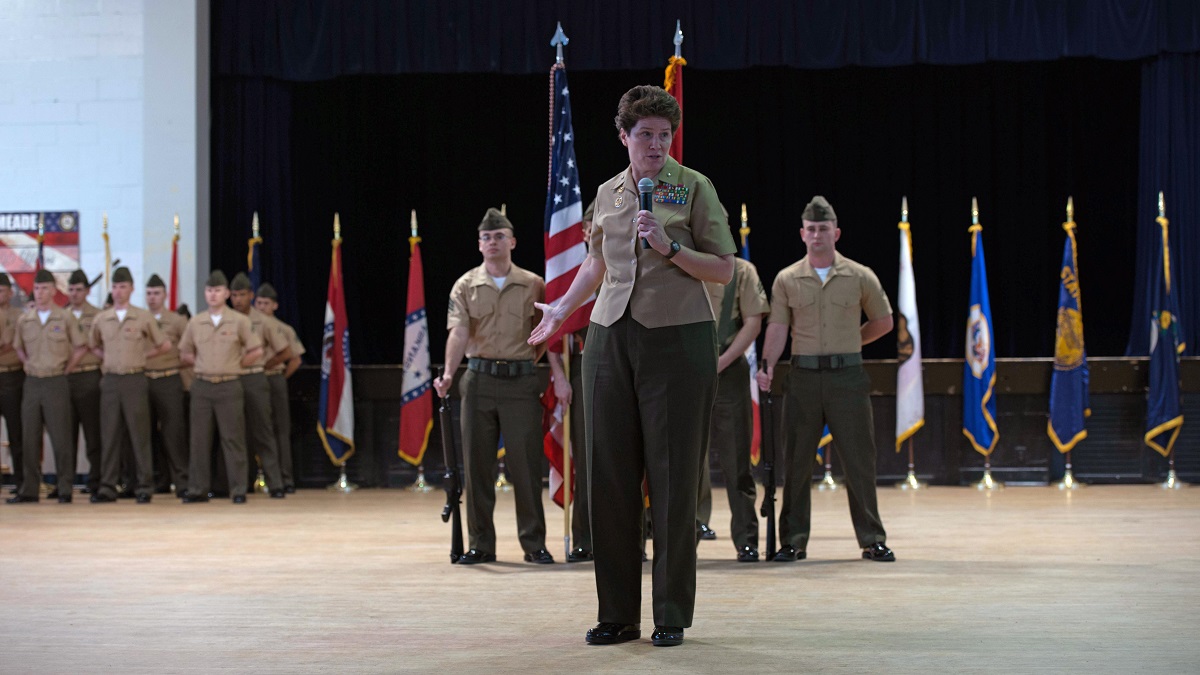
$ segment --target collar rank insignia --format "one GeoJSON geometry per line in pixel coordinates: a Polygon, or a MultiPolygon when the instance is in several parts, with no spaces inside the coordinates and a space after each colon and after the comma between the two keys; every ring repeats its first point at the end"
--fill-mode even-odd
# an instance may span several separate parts
{"type": "Polygon", "coordinates": [[[682,184],[676,185],[672,185],[664,182],[660,182],[654,192],[654,201],[659,203],[682,204],[687,204],[689,188],[682,184]]]}

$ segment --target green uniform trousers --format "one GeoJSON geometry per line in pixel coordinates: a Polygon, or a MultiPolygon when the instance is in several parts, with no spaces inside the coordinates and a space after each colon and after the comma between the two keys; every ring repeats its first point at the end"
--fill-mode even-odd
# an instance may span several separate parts
{"type": "Polygon", "coordinates": [[[149,388],[147,379],[143,373],[120,375],[111,373],[103,375],[100,385],[101,393],[101,419],[102,457],[100,466],[101,482],[98,493],[115,498],[120,477],[123,449],[128,445],[133,452],[135,483],[131,486],[136,495],[152,495],[153,488],[152,450],[150,440],[149,388]]]}
{"type": "Polygon", "coordinates": [[[245,441],[245,413],[243,387],[240,379],[217,383],[213,383],[198,378],[193,382],[190,394],[191,407],[189,473],[188,494],[198,496],[205,496],[211,491],[211,468],[214,424],[217,429],[227,471],[231,496],[245,495],[247,490],[247,457],[245,441]]]}
{"type": "Polygon", "coordinates": [[[48,433],[54,451],[57,480],[57,487],[60,496],[69,496],[72,492],[76,469],[76,456],[77,448],[72,430],[70,409],[67,403],[70,393],[67,376],[25,377],[22,401],[23,453],[23,478],[20,495],[38,499],[40,485],[42,481],[41,460],[43,429],[48,433]]]}
{"type": "MultiPolygon", "coordinates": [[[[276,441],[271,388],[266,375],[260,372],[243,375],[242,380],[245,404],[245,420],[247,436],[247,445],[251,456],[257,455],[262,467],[267,487],[271,491],[282,490],[284,486],[281,473],[278,448],[276,441]]],[[[253,471],[253,465],[248,461],[248,467],[253,471]]],[[[252,476],[246,476],[252,480],[252,476]]]]}
{"type": "Polygon", "coordinates": [[[286,488],[293,488],[295,484],[293,469],[292,445],[290,440],[291,434],[290,401],[287,379],[283,374],[267,375],[271,394],[271,406],[273,414],[273,424],[277,447],[282,484],[286,488]]]}
{"type": "Polygon", "coordinates": [[[589,481],[588,464],[586,460],[586,419],[583,391],[582,355],[570,355],[570,381],[573,393],[573,402],[570,408],[571,442],[572,467],[576,478],[572,498],[572,517],[571,524],[573,547],[592,550],[592,541],[590,524],[588,490],[589,481]]]}
{"type": "Polygon", "coordinates": [[[876,495],[876,448],[874,443],[872,411],[869,396],[870,380],[862,366],[820,370],[803,369],[793,366],[790,371],[785,399],[784,494],[779,520],[781,545],[790,545],[802,551],[806,549],[811,527],[811,488],[815,454],[825,423],[829,428],[845,469],[845,481],[852,521],[859,545],[863,547],[886,542],[886,534],[879,517],[876,495]]]}
{"type": "Polygon", "coordinates": [[[12,464],[11,468],[13,481],[19,494],[24,477],[23,466],[22,404],[25,375],[20,369],[5,373],[0,373],[0,414],[3,418],[7,431],[12,464]]]}
{"type": "Polygon", "coordinates": [[[499,436],[503,434],[505,449],[505,461],[514,492],[519,540],[524,553],[532,553],[545,548],[545,524],[542,497],[543,458],[541,388],[536,374],[513,377],[503,377],[466,370],[460,379],[462,446],[463,450],[469,548],[489,553],[496,552],[496,534],[493,519],[499,436]]]}
{"type": "Polygon", "coordinates": [[[92,371],[72,373],[66,376],[69,387],[69,393],[72,435],[76,446],[78,445],[80,427],[85,442],[89,471],[86,484],[91,493],[95,494],[101,484],[103,442],[101,438],[100,423],[100,384],[101,374],[98,369],[92,371]]]}
{"type": "Polygon", "coordinates": [[[157,479],[161,488],[166,488],[173,482],[177,494],[182,494],[188,483],[189,458],[187,432],[187,421],[184,405],[184,392],[181,377],[177,374],[148,380],[152,443],[154,462],[160,475],[157,479]]]}
{"type": "MultiPolygon", "coordinates": [[[[750,466],[750,451],[753,438],[753,411],[749,385],[749,362],[742,355],[719,375],[709,438],[709,454],[716,454],[724,477],[731,513],[731,538],[736,549],[746,546],[757,548],[759,526],[755,507],[756,489],[750,466]]],[[[697,522],[708,524],[712,507],[712,493],[707,453],[702,466],[701,490],[697,511],[697,522]]]]}
{"type": "Polygon", "coordinates": [[[592,323],[584,356],[584,391],[587,410],[587,442],[591,481],[590,496],[599,621],[633,625],[641,622],[643,476],[647,477],[653,533],[652,596],[654,624],[687,627],[692,624],[696,586],[696,510],[701,458],[706,444],[717,380],[715,330],[712,321],[648,329],[631,318],[629,312],[608,327],[592,323]]]}

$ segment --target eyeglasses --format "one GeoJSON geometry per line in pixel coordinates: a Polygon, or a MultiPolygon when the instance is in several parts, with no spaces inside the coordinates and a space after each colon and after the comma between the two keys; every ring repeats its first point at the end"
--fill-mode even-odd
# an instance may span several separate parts
{"type": "Polygon", "coordinates": [[[509,236],[503,233],[489,234],[486,233],[479,235],[479,240],[483,242],[489,242],[494,241],[498,243],[501,243],[507,240],[509,236]]]}

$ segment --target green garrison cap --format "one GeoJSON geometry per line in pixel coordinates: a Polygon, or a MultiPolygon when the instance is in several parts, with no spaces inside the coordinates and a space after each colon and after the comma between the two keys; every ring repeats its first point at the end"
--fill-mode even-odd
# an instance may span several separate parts
{"type": "Polygon", "coordinates": [[[88,285],[89,281],[84,271],[79,268],[71,273],[68,281],[69,285],[79,284],[88,285]]]}
{"type": "Polygon", "coordinates": [[[832,221],[836,221],[837,218],[833,208],[823,196],[817,195],[808,204],[805,208],[802,214],[802,219],[813,222],[832,221]]]}
{"type": "Polygon", "coordinates": [[[269,282],[264,282],[259,288],[256,294],[259,297],[267,298],[273,300],[278,301],[278,296],[273,286],[269,282]]]}
{"type": "Polygon", "coordinates": [[[243,272],[238,272],[229,284],[230,290],[238,291],[251,290],[251,285],[248,276],[243,272]]]}
{"type": "Polygon", "coordinates": [[[211,272],[205,284],[206,287],[213,287],[228,286],[228,279],[222,270],[216,269],[211,272]]]}
{"type": "Polygon", "coordinates": [[[122,266],[113,271],[112,278],[111,277],[112,283],[133,283],[132,275],[127,267],[122,266]]]}
{"type": "Polygon", "coordinates": [[[504,228],[513,229],[513,226],[509,219],[496,208],[489,208],[478,227],[478,231],[487,231],[500,229],[504,228]]]}
{"type": "Polygon", "coordinates": [[[159,275],[153,273],[147,282],[147,287],[158,287],[165,288],[165,284],[159,275]]]}
{"type": "Polygon", "coordinates": [[[40,269],[36,273],[34,279],[34,283],[55,283],[54,277],[48,270],[40,269]]]}
{"type": "Polygon", "coordinates": [[[11,288],[12,284],[10,279],[7,273],[0,272],[0,287],[7,287],[11,288]]]}

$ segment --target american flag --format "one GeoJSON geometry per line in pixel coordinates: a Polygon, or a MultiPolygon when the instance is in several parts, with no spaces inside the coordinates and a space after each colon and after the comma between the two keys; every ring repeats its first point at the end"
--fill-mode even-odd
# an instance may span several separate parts
{"type": "MultiPolygon", "coordinates": [[[[582,194],[574,149],[574,139],[566,71],[562,63],[556,63],[550,71],[550,167],[544,223],[546,302],[553,303],[567,292],[587,254],[582,226],[583,214],[582,194]]],[[[594,299],[590,299],[567,319],[557,333],[548,340],[549,349],[560,351],[562,334],[578,331],[588,324],[594,299]]]]}

